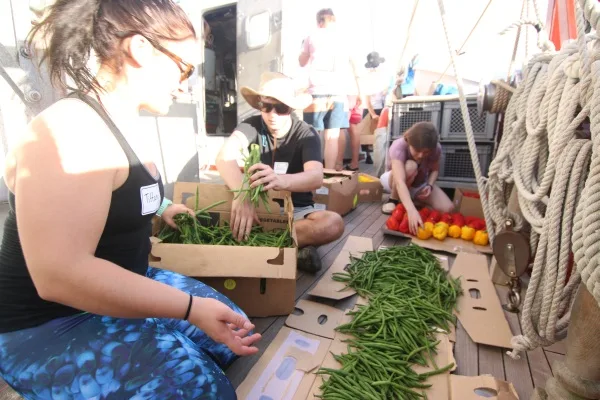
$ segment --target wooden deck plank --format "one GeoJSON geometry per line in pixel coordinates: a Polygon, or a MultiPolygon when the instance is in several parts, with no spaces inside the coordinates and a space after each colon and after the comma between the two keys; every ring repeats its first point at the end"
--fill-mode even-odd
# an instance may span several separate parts
{"type": "Polygon", "coordinates": [[[485,345],[478,344],[478,370],[479,375],[489,374],[500,380],[506,380],[506,375],[504,369],[503,354],[503,349],[485,345]]]}
{"type": "Polygon", "coordinates": [[[530,369],[534,386],[534,387],[538,388],[545,388],[546,380],[553,375],[552,370],[543,349],[542,348],[538,348],[534,350],[529,352],[528,351],[528,356],[530,365],[530,369]]]}
{"type": "Polygon", "coordinates": [[[457,368],[454,374],[465,376],[476,376],[479,374],[478,361],[478,351],[477,344],[473,342],[459,320],[456,329],[456,336],[457,340],[455,346],[455,359],[457,364],[457,368]]]}
{"type": "Polygon", "coordinates": [[[559,354],[564,355],[566,354],[566,340],[562,340],[562,341],[556,343],[551,346],[546,347],[545,346],[544,351],[548,352],[548,351],[559,354]]]}
{"type": "MultiPolygon", "coordinates": [[[[526,353],[522,354],[520,360],[514,360],[503,351],[502,355],[504,361],[506,380],[513,383],[520,399],[528,399],[530,398],[534,388],[533,381],[529,364],[530,364],[528,356],[526,353]]],[[[516,314],[505,311],[505,315],[514,336],[522,333],[519,320],[520,316],[516,314]]],[[[505,298],[508,291],[508,287],[496,285],[496,288],[502,303],[505,298]]]]}
{"type": "Polygon", "coordinates": [[[545,352],[546,357],[552,373],[553,373],[553,369],[554,365],[553,364],[558,361],[563,361],[565,357],[564,355],[552,352],[545,352]]]}

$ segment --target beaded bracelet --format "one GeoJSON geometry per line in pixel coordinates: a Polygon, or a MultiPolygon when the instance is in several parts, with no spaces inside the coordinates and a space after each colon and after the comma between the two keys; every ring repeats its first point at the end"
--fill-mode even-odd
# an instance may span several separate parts
{"type": "Polygon", "coordinates": [[[163,200],[161,205],[156,214],[160,217],[167,208],[172,204],[173,204],[171,200],[170,200],[165,197],[163,200]]]}

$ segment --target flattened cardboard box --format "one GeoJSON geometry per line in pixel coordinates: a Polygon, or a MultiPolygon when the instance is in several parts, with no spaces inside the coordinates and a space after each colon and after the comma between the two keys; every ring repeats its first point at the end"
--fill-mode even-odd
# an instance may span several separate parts
{"type": "Polygon", "coordinates": [[[315,203],[315,208],[319,210],[327,210],[335,212],[343,216],[348,213],[356,207],[358,200],[358,173],[353,171],[340,171],[325,169],[323,173],[327,176],[323,181],[323,185],[318,189],[313,192],[313,199],[315,203]]]}
{"type": "Polygon", "coordinates": [[[419,239],[409,234],[404,234],[400,232],[391,230],[385,227],[382,227],[384,234],[411,239],[411,242],[424,248],[434,251],[456,254],[463,252],[476,253],[493,254],[492,248],[488,245],[484,246],[477,245],[472,242],[456,238],[446,237],[442,242],[432,237],[432,238],[425,240],[419,239]]]}
{"type": "Polygon", "coordinates": [[[452,400],[477,400],[485,398],[491,400],[519,400],[519,397],[512,383],[495,379],[493,376],[486,375],[471,377],[455,375],[450,375],[450,381],[452,400]]]}
{"type": "Polygon", "coordinates": [[[358,179],[358,203],[378,202],[382,202],[383,190],[383,186],[379,178],[374,177],[364,173],[360,173],[358,179]]]}
{"type": "Polygon", "coordinates": [[[508,349],[512,348],[511,343],[512,333],[506,319],[498,296],[488,271],[487,260],[484,255],[465,253],[459,253],[449,273],[455,278],[460,278],[463,295],[459,297],[457,306],[458,310],[457,315],[461,323],[474,342],[508,349]]]}
{"type": "MultiPolygon", "coordinates": [[[[174,244],[161,243],[157,238],[153,238],[150,265],[200,279],[228,297],[245,311],[251,317],[286,315],[294,310],[295,296],[297,253],[296,246],[288,248],[237,246],[174,244]]],[[[214,223],[221,225],[229,221],[233,193],[224,185],[176,182],[174,189],[174,203],[184,203],[193,210],[196,206],[196,195],[198,191],[198,209],[203,208],[222,200],[226,202],[209,210],[214,223]]],[[[262,204],[258,210],[258,215],[264,230],[282,229],[289,228],[296,243],[293,221],[293,210],[288,192],[272,192],[270,196],[270,209],[273,213],[269,214],[262,204]],[[281,206],[273,200],[281,201],[286,212],[281,212],[281,206]]]]}

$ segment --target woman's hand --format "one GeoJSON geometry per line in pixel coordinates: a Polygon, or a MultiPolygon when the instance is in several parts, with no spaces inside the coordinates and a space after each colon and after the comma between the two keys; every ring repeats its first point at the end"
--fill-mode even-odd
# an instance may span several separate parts
{"type": "Polygon", "coordinates": [[[411,207],[411,209],[407,211],[410,231],[412,235],[416,236],[418,228],[423,225],[422,219],[419,213],[415,207],[411,207]]]}
{"type": "Polygon", "coordinates": [[[283,175],[276,174],[274,170],[269,166],[261,163],[253,165],[250,169],[249,167],[248,173],[251,174],[250,182],[251,182],[250,188],[254,188],[262,184],[263,185],[263,190],[287,190],[287,184],[285,180],[283,175]]]}
{"type": "Polygon", "coordinates": [[[161,218],[170,226],[175,229],[177,229],[177,225],[174,221],[174,217],[179,214],[187,213],[195,217],[195,212],[182,204],[171,204],[162,212],[161,218]]]}
{"type": "Polygon", "coordinates": [[[417,195],[416,196],[417,199],[423,201],[427,199],[428,199],[432,192],[432,185],[428,184],[428,185],[421,189],[417,195]]]}
{"type": "Polygon", "coordinates": [[[236,313],[229,307],[216,299],[195,297],[193,301],[192,309],[188,321],[203,331],[216,342],[224,344],[236,354],[242,356],[246,356],[254,354],[258,352],[258,348],[253,345],[262,338],[258,332],[248,336],[249,332],[254,329],[254,325],[247,319],[240,314],[236,313]]]}

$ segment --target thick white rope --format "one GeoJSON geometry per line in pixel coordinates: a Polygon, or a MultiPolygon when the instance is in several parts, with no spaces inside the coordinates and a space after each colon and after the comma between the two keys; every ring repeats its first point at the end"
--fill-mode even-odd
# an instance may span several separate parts
{"type": "Polygon", "coordinates": [[[595,0],[581,0],[577,3],[578,7],[577,29],[579,38],[578,43],[583,62],[581,63],[582,81],[593,82],[582,98],[590,107],[590,119],[593,148],[589,177],[585,184],[582,195],[582,199],[578,205],[574,223],[573,244],[574,258],[577,270],[581,275],[581,279],[600,305],[600,63],[598,39],[592,41],[592,50],[590,55],[588,43],[583,38],[585,26],[585,20],[589,21],[596,33],[600,32],[600,4],[595,0]]]}
{"type": "MultiPolygon", "coordinates": [[[[464,87],[462,78],[457,67],[456,58],[450,39],[447,21],[446,20],[446,13],[443,0],[438,0],[438,4],[440,12],[448,49],[453,67],[459,93],[459,97],[461,112],[465,129],[475,175],[478,190],[481,194],[481,201],[487,226],[492,227],[492,221],[487,198],[484,180],[481,173],[481,169],[473,130],[467,105],[466,97],[464,91],[464,87]]],[[[495,233],[493,229],[488,229],[489,240],[492,244],[495,238],[495,233]]]]}
{"type": "MultiPolygon", "coordinates": [[[[524,334],[512,338],[513,352],[508,354],[517,359],[521,351],[529,351],[541,346],[548,346],[566,337],[570,316],[570,309],[575,296],[575,292],[582,278],[586,283],[585,269],[593,271],[590,276],[599,271],[598,260],[600,234],[589,228],[589,221],[595,218],[600,229],[600,190],[596,186],[597,203],[588,189],[596,181],[600,182],[600,161],[596,172],[593,166],[588,175],[593,152],[600,143],[595,137],[593,141],[578,138],[576,130],[588,115],[599,124],[594,128],[600,133],[600,93],[599,64],[596,71],[590,71],[590,59],[587,54],[588,41],[593,45],[594,39],[587,37],[584,32],[585,22],[582,9],[583,1],[577,4],[578,20],[578,46],[566,45],[547,65],[547,76],[538,82],[540,86],[545,85],[544,96],[540,97],[542,88],[534,86],[528,102],[524,133],[526,137],[513,171],[521,208],[527,220],[538,234],[534,237],[536,250],[533,271],[524,302],[521,323],[524,334]],[[579,270],[573,272],[568,282],[566,281],[571,247],[574,251],[579,270]],[[549,194],[546,208],[541,199],[549,194]],[[590,106],[590,100],[597,106],[597,110],[590,106]],[[577,254],[585,267],[581,269],[577,254]],[[596,259],[585,259],[591,253],[596,259]],[[576,115],[578,105],[582,110],[576,115]],[[591,216],[581,214],[591,212],[591,216]]],[[[600,279],[591,279],[593,286],[599,286],[600,279]]],[[[591,0],[597,5],[597,0],[591,0]]]]}

